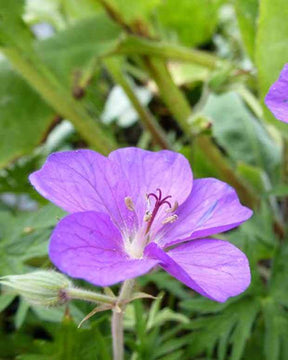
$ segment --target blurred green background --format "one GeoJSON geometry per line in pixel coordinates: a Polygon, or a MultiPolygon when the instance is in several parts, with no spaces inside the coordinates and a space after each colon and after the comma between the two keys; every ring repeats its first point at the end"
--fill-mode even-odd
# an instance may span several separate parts
{"type": "MultiPolygon", "coordinates": [[[[118,147],[135,146],[151,150],[170,149],[183,153],[191,163],[195,177],[216,177],[234,186],[243,203],[254,209],[254,217],[238,229],[221,235],[243,250],[249,257],[253,277],[251,286],[245,293],[223,304],[219,304],[199,296],[162,271],[153,272],[138,280],[138,287],[155,296],[162,294],[157,300],[138,300],[128,306],[125,321],[126,358],[134,360],[216,359],[221,360],[288,359],[288,264],[287,229],[288,207],[288,125],[276,120],[263,103],[264,96],[288,59],[288,0],[51,0],[0,0],[0,276],[24,273],[38,269],[52,267],[46,254],[50,232],[64,213],[39,196],[28,182],[28,175],[40,167],[50,152],[89,147],[105,154],[118,147]]],[[[38,360],[111,359],[110,313],[97,314],[80,329],[76,326],[94,306],[74,301],[65,308],[43,308],[30,305],[4,288],[0,296],[0,359],[38,360]]],[[[89,284],[78,282],[89,289],[89,284]]]]}

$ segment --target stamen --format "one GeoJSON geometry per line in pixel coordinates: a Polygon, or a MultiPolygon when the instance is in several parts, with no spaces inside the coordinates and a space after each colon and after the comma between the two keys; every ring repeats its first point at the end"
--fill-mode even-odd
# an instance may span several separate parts
{"type": "Polygon", "coordinates": [[[152,212],[150,211],[146,211],[145,215],[144,216],[144,220],[145,222],[149,222],[151,220],[152,216],[152,212]]]}
{"type": "Polygon", "coordinates": [[[125,204],[128,210],[133,211],[135,211],[135,209],[133,201],[131,197],[125,197],[124,202],[125,200],[125,204]]]}
{"type": "Polygon", "coordinates": [[[175,214],[172,215],[166,218],[162,221],[162,224],[173,223],[178,219],[178,216],[175,214]]]}
{"type": "Polygon", "coordinates": [[[172,213],[176,211],[178,209],[179,205],[177,201],[175,201],[173,206],[165,211],[168,213],[172,213]]]}

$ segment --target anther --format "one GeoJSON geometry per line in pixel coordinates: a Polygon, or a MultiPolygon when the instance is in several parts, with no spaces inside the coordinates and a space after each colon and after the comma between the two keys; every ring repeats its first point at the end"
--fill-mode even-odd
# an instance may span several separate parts
{"type": "Polygon", "coordinates": [[[167,213],[172,213],[176,211],[178,209],[179,205],[177,201],[175,201],[173,206],[166,210],[167,213]]]}
{"type": "Polygon", "coordinates": [[[151,220],[152,216],[152,212],[150,211],[146,211],[144,216],[144,220],[145,222],[149,222],[151,220]]]}
{"type": "Polygon", "coordinates": [[[133,211],[135,211],[135,209],[133,201],[131,197],[125,197],[124,202],[125,200],[125,204],[128,210],[133,211]]]}
{"type": "Polygon", "coordinates": [[[173,223],[178,219],[178,216],[175,214],[172,215],[166,218],[162,221],[162,224],[173,223]]]}

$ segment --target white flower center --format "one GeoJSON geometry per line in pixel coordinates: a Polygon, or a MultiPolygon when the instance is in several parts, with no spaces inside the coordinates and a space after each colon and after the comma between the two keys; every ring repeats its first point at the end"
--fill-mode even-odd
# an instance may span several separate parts
{"type": "MultiPolygon", "coordinates": [[[[165,224],[172,223],[176,221],[178,217],[174,212],[178,209],[178,203],[176,200],[173,207],[168,199],[172,198],[171,194],[165,197],[162,197],[162,192],[159,188],[156,190],[157,194],[152,193],[146,194],[147,205],[145,213],[143,220],[144,221],[143,226],[141,226],[137,233],[133,238],[129,237],[124,239],[125,249],[126,253],[131,257],[135,259],[139,259],[143,258],[143,253],[146,245],[154,239],[156,230],[152,234],[152,225],[159,224],[159,220],[161,220],[160,224],[165,225],[165,224]],[[165,205],[169,208],[165,210],[165,214],[163,217],[163,211],[159,211],[161,207],[165,205]],[[151,207],[151,199],[155,200],[154,201],[153,207],[151,207]],[[156,217],[158,218],[158,221],[155,221],[156,217]]],[[[125,200],[126,207],[131,211],[135,211],[135,207],[133,201],[130,197],[126,197],[125,200]]]]}

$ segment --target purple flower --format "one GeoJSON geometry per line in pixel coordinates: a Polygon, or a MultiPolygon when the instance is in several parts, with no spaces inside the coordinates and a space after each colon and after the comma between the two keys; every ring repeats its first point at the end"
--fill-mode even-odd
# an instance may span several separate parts
{"type": "Polygon", "coordinates": [[[250,272],[247,257],[237,248],[226,241],[206,238],[211,235],[234,228],[252,216],[252,211],[241,205],[235,192],[229,185],[212,178],[194,180],[188,161],[182,155],[169,151],[152,152],[134,148],[125,148],[112,152],[107,158],[91,150],[83,150],[55,153],[50,156],[42,168],[30,175],[30,181],[40,194],[71,214],[60,221],[52,234],[49,251],[52,262],[63,272],[73,277],[84,279],[98,286],[108,286],[124,280],[142,275],[157,265],[194,290],[211,299],[221,302],[244,291],[250,285],[250,272]]]}
{"type": "Polygon", "coordinates": [[[270,88],[265,98],[265,102],[267,106],[276,118],[284,122],[288,122],[288,64],[286,64],[282,70],[279,78],[270,88]]]}

